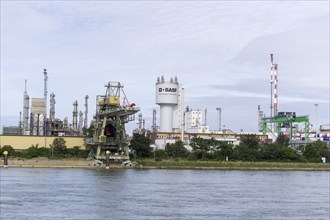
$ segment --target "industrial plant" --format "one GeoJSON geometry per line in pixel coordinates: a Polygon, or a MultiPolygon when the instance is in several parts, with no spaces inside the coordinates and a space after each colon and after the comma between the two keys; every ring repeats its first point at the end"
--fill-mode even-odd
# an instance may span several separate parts
{"type": "MultiPolygon", "coordinates": [[[[125,124],[135,120],[135,114],[141,110],[135,104],[129,102],[124,92],[122,82],[109,82],[105,85],[106,89],[105,94],[96,96],[96,111],[93,118],[88,122],[88,102],[89,96],[85,95],[84,111],[78,109],[78,101],[73,101],[72,119],[70,121],[66,116],[63,120],[56,117],[56,102],[54,93],[49,94],[49,109],[47,108],[48,98],[47,82],[48,78],[46,69],[44,69],[44,97],[34,97],[30,99],[27,89],[27,80],[25,80],[25,89],[23,95],[23,111],[20,115],[18,126],[3,127],[2,143],[6,144],[5,137],[12,136],[19,138],[28,136],[45,137],[75,137],[80,138],[91,152],[90,157],[101,162],[108,153],[111,160],[129,160],[129,137],[126,133],[125,124]],[[93,127],[93,134],[88,138],[86,132],[89,127],[93,127]]],[[[221,129],[221,108],[216,108],[219,125],[217,130],[211,130],[207,123],[207,116],[208,112],[206,108],[192,109],[185,104],[185,89],[176,76],[167,80],[162,76],[157,78],[155,85],[155,102],[159,107],[159,111],[155,108],[152,113],[152,125],[149,130],[146,126],[141,112],[138,116],[138,126],[133,132],[147,135],[150,139],[153,149],[164,149],[167,143],[173,143],[181,139],[187,149],[190,149],[190,141],[194,137],[224,141],[235,145],[239,143],[241,136],[248,134],[244,132],[235,132],[229,129],[221,129]],[[157,114],[159,114],[159,126],[157,122],[157,114]]],[[[259,106],[256,106],[258,118],[258,132],[250,133],[255,135],[263,142],[274,142],[279,135],[289,136],[291,147],[297,147],[302,144],[310,143],[318,139],[329,143],[330,131],[330,124],[320,125],[319,132],[312,133],[308,115],[299,115],[295,112],[280,111],[278,104],[278,64],[274,63],[273,53],[271,54],[270,71],[270,115],[266,116],[259,106]]]]}
{"type": "Polygon", "coordinates": [[[25,90],[23,96],[23,116],[20,111],[20,120],[18,126],[3,127],[3,135],[19,135],[42,136],[83,136],[83,129],[88,127],[88,101],[89,97],[87,94],[85,97],[85,109],[84,113],[81,111],[78,112],[78,102],[76,99],[73,103],[72,121],[70,122],[67,117],[60,119],[56,118],[55,112],[55,106],[56,102],[54,93],[50,93],[50,104],[49,115],[47,115],[48,109],[47,111],[48,92],[47,87],[48,77],[47,70],[45,69],[43,70],[44,80],[44,97],[38,97],[31,98],[31,103],[27,90],[27,80],[25,80],[25,90]]]}
{"type": "MultiPolygon", "coordinates": [[[[184,105],[184,88],[178,82],[177,77],[171,78],[170,81],[165,81],[162,75],[160,79],[159,76],[156,83],[156,102],[160,107],[160,123],[159,130],[156,124],[156,110],[153,111],[153,123],[152,130],[148,133],[153,145],[157,149],[164,149],[167,143],[173,143],[178,140],[181,140],[189,150],[190,140],[194,137],[200,137],[206,139],[214,138],[215,140],[224,141],[236,145],[240,142],[240,136],[248,134],[243,132],[234,132],[229,129],[221,129],[221,108],[215,108],[218,112],[218,119],[219,123],[218,130],[211,130],[206,122],[207,114],[207,108],[203,111],[198,109],[190,109],[184,105]]],[[[329,143],[330,131],[330,125],[321,125],[318,134],[315,130],[314,134],[310,130],[309,116],[305,115],[299,116],[294,112],[278,111],[278,64],[274,63],[273,53],[270,57],[270,115],[268,118],[258,105],[258,132],[252,134],[256,135],[261,141],[268,142],[274,142],[279,135],[288,136],[291,146],[297,148],[301,145],[310,143],[318,139],[329,143]]]]}

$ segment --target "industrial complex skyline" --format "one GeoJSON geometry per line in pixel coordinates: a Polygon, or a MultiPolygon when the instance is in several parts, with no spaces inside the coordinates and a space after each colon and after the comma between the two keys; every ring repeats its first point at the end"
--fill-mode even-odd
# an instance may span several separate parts
{"type": "MultiPolygon", "coordinates": [[[[56,118],[72,118],[73,103],[77,100],[79,110],[84,110],[84,97],[89,95],[89,120],[95,112],[95,97],[104,92],[104,85],[109,81],[118,81],[124,84],[126,94],[130,102],[136,103],[140,108],[148,129],[152,126],[153,109],[160,110],[156,102],[156,80],[161,74],[168,78],[176,76],[185,91],[185,105],[192,109],[207,110],[207,123],[213,131],[218,129],[218,112],[215,108],[221,108],[223,126],[234,131],[258,131],[258,104],[266,115],[270,116],[270,54],[274,54],[274,63],[278,64],[278,111],[296,112],[297,115],[309,115],[311,124],[329,124],[329,1],[233,1],[182,2],[176,1],[165,2],[133,1],[118,2],[92,1],[45,2],[35,1],[1,1],[1,126],[19,125],[19,113],[23,111],[23,95],[27,79],[27,91],[30,97],[42,98],[44,96],[43,77],[43,68],[48,70],[48,100],[51,93],[56,95],[56,118]]],[[[136,122],[130,122],[131,129],[137,126],[136,122]]]]}

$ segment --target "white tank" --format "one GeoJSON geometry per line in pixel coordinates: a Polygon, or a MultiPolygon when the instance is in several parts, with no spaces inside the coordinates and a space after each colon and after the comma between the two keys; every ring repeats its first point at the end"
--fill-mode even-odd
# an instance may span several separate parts
{"type": "Polygon", "coordinates": [[[160,131],[163,132],[172,132],[173,124],[173,111],[174,107],[178,105],[178,93],[179,85],[176,78],[175,79],[171,78],[170,82],[166,82],[164,81],[164,77],[162,76],[160,81],[159,77],[156,84],[156,104],[160,105],[160,131]]]}
{"type": "Polygon", "coordinates": [[[158,105],[164,104],[177,105],[178,103],[178,89],[179,85],[174,83],[169,82],[166,82],[162,83],[156,84],[156,104],[160,104],[158,105]]]}

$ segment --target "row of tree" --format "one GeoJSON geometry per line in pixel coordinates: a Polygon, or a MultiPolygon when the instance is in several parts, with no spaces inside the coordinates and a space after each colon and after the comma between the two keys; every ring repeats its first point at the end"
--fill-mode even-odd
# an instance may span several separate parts
{"type": "Polygon", "coordinates": [[[229,143],[220,141],[213,139],[204,139],[196,137],[192,139],[190,145],[193,150],[189,151],[184,147],[183,141],[177,141],[172,144],[167,143],[164,150],[159,149],[153,152],[150,146],[150,140],[142,134],[134,134],[131,144],[131,148],[135,150],[138,158],[142,158],[155,157],[156,160],[179,158],[193,160],[221,160],[242,161],[271,161],[294,162],[321,162],[324,156],[329,163],[330,155],[330,150],[325,142],[318,141],[303,146],[297,150],[289,146],[289,138],[285,136],[279,136],[275,143],[261,143],[256,135],[250,135],[242,136],[239,145],[235,146],[229,143]]]}
{"type": "Polygon", "coordinates": [[[55,138],[52,144],[51,143],[49,148],[43,147],[39,147],[39,144],[33,145],[27,149],[19,151],[15,150],[12,146],[8,145],[4,145],[2,148],[0,145],[0,154],[1,156],[4,151],[8,151],[8,154],[13,157],[28,158],[26,159],[39,157],[58,158],[87,158],[89,151],[81,149],[81,147],[80,146],[76,146],[72,148],[67,148],[65,139],[61,138],[55,138]]]}
{"type": "MultiPolygon", "coordinates": [[[[329,163],[330,157],[330,150],[324,142],[318,141],[304,146],[297,150],[293,148],[289,147],[289,139],[284,136],[279,136],[275,143],[261,143],[259,139],[254,135],[250,135],[242,136],[239,145],[235,146],[229,143],[220,141],[213,139],[204,139],[196,137],[192,139],[190,145],[193,150],[189,151],[184,147],[183,141],[177,141],[172,144],[167,143],[164,150],[159,149],[154,151],[150,146],[150,139],[143,134],[134,134],[129,147],[134,150],[135,156],[141,159],[154,157],[156,160],[169,159],[208,160],[216,160],[247,161],[271,161],[294,162],[321,162],[324,156],[329,163]]],[[[7,145],[0,147],[0,156],[6,149],[10,156],[25,158],[45,157],[52,158],[87,158],[89,151],[81,149],[80,145],[72,148],[67,148],[65,140],[61,138],[55,138],[49,148],[43,147],[39,147],[38,144],[32,146],[25,150],[17,151],[11,146],[7,145]]]]}

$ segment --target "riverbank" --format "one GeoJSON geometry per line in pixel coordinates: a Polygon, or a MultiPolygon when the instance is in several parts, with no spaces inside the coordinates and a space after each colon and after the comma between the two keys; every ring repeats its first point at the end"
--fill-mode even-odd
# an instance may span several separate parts
{"type": "MultiPolygon", "coordinates": [[[[119,163],[111,163],[109,168],[122,168],[155,169],[185,169],[218,170],[281,170],[324,171],[330,171],[330,163],[297,163],[287,162],[289,163],[281,162],[249,162],[237,161],[233,162],[219,161],[195,161],[181,160],[177,161],[173,160],[169,160],[155,161],[151,159],[137,160],[139,165],[134,167],[126,167],[119,163]]],[[[46,158],[24,159],[10,158],[8,162],[8,167],[37,168],[100,168],[91,161],[84,159],[50,159],[46,158]]],[[[0,161],[0,166],[3,167],[3,160],[0,161]]],[[[105,166],[106,165],[102,165],[101,168],[105,166]]]]}
{"type": "MultiPolygon", "coordinates": [[[[22,159],[12,158],[8,160],[8,167],[35,168],[92,168],[101,167],[94,164],[93,161],[88,160],[80,158],[67,159],[54,159],[42,158],[26,159],[22,159]]],[[[112,163],[110,167],[113,168],[120,168],[122,164],[116,163],[112,163]]],[[[1,161],[0,166],[4,167],[3,161],[1,161]]]]}
{"type": "Polygon", "coordinates": [[[196,161],[178,160],[180,161],[170,160],[157,161],[151,160],[142,160],[138,161],[144,168],[165,169],[198,169],[221,170],[301,170],[308,171],[306,170],[317,171],[330,171],[330,163],[300,163],[286,162],[288,163],[282,162],[251,162],[235,161],[231,162],[227,161],[196,161]]]}

